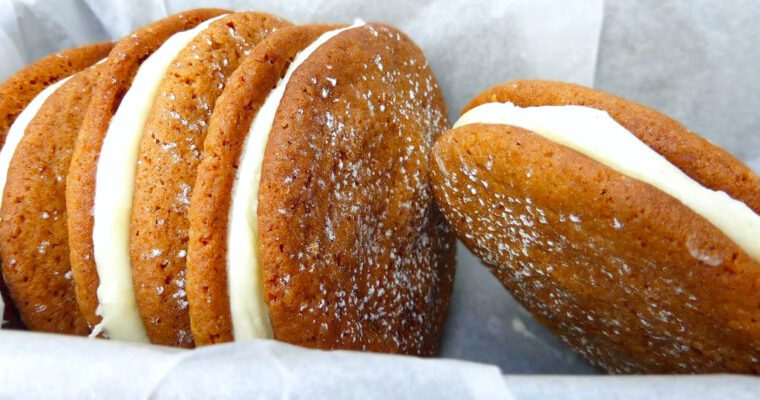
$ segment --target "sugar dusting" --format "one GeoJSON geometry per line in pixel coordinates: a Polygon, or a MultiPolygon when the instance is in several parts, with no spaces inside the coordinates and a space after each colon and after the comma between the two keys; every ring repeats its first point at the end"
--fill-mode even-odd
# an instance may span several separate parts
{"type": "Polygon", "coordinates": [[[691,256],[705,264],[711,266],[715,267],[720,266],[723,262],[723,258],[721,254],[717,252],[713,249],[708,249],[701,247],[697,241],[695,236],[689,236],[686,242],[686,246],[691,256]]]}

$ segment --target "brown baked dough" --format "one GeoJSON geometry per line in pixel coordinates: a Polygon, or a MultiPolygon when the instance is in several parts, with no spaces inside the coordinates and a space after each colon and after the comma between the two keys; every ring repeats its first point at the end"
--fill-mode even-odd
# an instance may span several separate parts
{"type": "Polygon", "coordinates": [[[259,211],[261,251],[267,301],[276,339],[317,348],[337,348],[424,355],[436,354],[449,303],[454,271],[454,246],[448,228],[435,207],[427,178],[432,144],[448,127],[444,102],[433,73],[419,48],[408,37],[388,25],[372,24],[342,33],[320,48],[293,75],[278,109],[265,153],[259,196],[259,211]]]}
{"type": "Polygon", "coordinates": [[[76,301],[69,260],[69,252],[66,225],[65,184],[72,151],[83,117],[91,99],[93,85],[104,65],[100,64],[77,74],[51,94],[28,125],[24,135],[17,147],[9,167],[0,216],[0,253],[2,257],[3,273],[11,295],[26,326],[31,330],[84,335],[89,330],[76,301]]]}

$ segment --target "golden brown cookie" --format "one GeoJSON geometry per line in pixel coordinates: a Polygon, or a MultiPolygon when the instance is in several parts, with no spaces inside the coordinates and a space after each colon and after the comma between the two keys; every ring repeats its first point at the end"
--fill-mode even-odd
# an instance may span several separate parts
{"type": "MultiPolygon", "coordinates": [[[[420,50],[405,35],[386,25],[370,24],[346,30],[324,43],[293,72],[275,114],[265,149],[258,194],[259,248],[265,298],[274,338],[308,347],[354,349],[428,355],[436,353],[450,297],[454,266],[454,245],[447,226],[433,204],[427,177],[431,144],[447,126],[445,109],[438,85],[420,50]]],[[[331,27],[307,26],[282,29],[262,42],[234,74],[218,102],[204,146],[205,156],[200,166],[190,208],[190,235],[187,288],[193,329],[198,345],[233,340],[226,266],[228,218],[237,165],[250,125],[269,93],[288,68],[293,57],[331,27]]]]}
{"type": "Polygon", "coordinates": [[[263,39],[272,32],[289,24],[280,18],[260,13],[247,12],[231,14],[215,21],[187,45],[170,66],[158,90],[158,95],[146,124],[141,142],[132,213],[130,250],[137,304],[149,337],[153,343],[189,347],[193,345],[185,291],[185,271],[188,237],[187,211],[197,170],[203,151],[203,143],[216,100],[229,77],[248,53],[263,39]]]}
{"type": "MultiPolygon", "coordinates": [[[[507,125],[473,124],[448,131],[436,144],[433,151],[436,166],[431,173],[432,186],[441,208],[458,235],[491,269],[504,285],[542,322],[596,364],[609,371],[635,373],[714,372],[760,373],[760,332],[757,285],[760,280],[760,265],[722,232],[678,200],[648,184],[626,176],[578,152],[526,130],[507,125]]],[[[611,117],[693,179],[714,190],[723,190],[755,211],[760,211],[760,178],[732,156],[694,134],[675,121],[651,109],[611,95],[570,84],[536,81],[517,81],[495,87],[478,96],[466,109],[488,102],[511,102],[522,107],[553,105],[582,105],[606,111],[611,117]]]]}
{"type": "MultiPolygon", "coordinates": [[[[110,50],[112,45],[106,42],[65,50],[45,57],[31,64],[10,77],[0,85],[0,147],[4,143],[9,128],[21,112],[36,95],[49,85],[75,73],[85,68],[106,56],[110,50]]],[[[14,308],[2,279],[0,279],[0,294],[5,304],[5,314],[0,316],[0,325],[7,321],[6,327],[21,327],[17,311],[14,308]]]]}
{"type": "Polygon", "coordinates": [[[75,297],[70,265],[66,227],[65,180],[72,151],[83,117],[91,98],[93,83],[102,64],[77,74],[50,95],[26,128],[24,136],[19,143],[9,167],[0,216],[0,251],[6,284],[26,326],[31,330],[84,335],[90,331],[79,310],[75,297]]]}
{"type": "Polygon", "coordinates": [[[178,14],[153,23],[120,40],[115,46],[105,63],[105,67],[93,90],[93,95],[95,99],[87,110],[72,156],[66,188],[66,201],[68,216],[68,230],[71,266],[76,287],[76,296],[81,310],[89,325],[94,326],[101,320],[96,313],[98,303],[97,290],[99,281],[92,253],[92,238],[93,220],[92,216],[96,169],[100,149],[111,118],[119,105],[141,63],[167,39],[175,33],[193,28],[203,21],[221,14],[226,11],[214,9],[197,9],[178,14]]]}

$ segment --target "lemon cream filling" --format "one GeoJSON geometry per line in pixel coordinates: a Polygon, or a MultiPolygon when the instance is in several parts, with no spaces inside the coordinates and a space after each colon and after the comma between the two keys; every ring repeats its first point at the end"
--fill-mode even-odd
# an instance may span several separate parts
{"type": "Polygon", "coordinates": [[[344,31],[362,26],[363,22],[359,21],[350,26],[326,32],[303,50],[297,54],[284,76],[269,94],[254,119],[244,142],[236,177],[233,185],[228,222],[226,259],[229,297],[234,339],[272,338],[272,330],[264,296],[263,275],[259,254],[259,231],[257,213],[259,183],[267,140],[278,108],[288,83],[295,70],[315,52],[319,47],[344,31]]]}
{"type": "Polygon", "coordinates": [[[93,329],[93,336],[103,331],[109,338],[148,343],[148,338],[137,307],[134,292],[129,249],[132,202],[140,141],[147,118],[166,70],[182,49],[219,16],[204,22],[192,29],[174,34],[141,64],[129,88],[112,118],[103,141],[96,171],[93,217],[93,254],[100,282],[97,291],[99,306],[97,311],[103,320],[93,329]]]}
{"type": "Polygon", "coordinates": [[[477,123],[510,125],[526,129],[554,142],[571,148],[603,164],[624,175],[651,185],[675,198],[708,221],[732,240],[754,260],[760,262],[760,216],[742,202],[731,197],[723,191],[715,191],[702,186],[640,140],[603,111],[581,106],[545,106],[521,108],[510,103],[486,103],[469,110],[455,123],[454,128],[477,123]]]}

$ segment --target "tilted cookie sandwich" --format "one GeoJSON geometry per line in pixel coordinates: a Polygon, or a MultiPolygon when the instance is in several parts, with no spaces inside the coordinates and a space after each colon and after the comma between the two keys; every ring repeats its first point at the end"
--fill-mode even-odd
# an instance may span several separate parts
{"type": "Polygon", "coordinates": [[[194,337],[198,345],[254,338],[271,338],[308,347],[353,349],[431,355],[437,350],[451,292],[454,267],[454,241],[434,204],[427,179],[431,145],[447,126],[445,107],[435,78],[420,50],[405,35],[386,25],[357,23],[350,26],[309,25],[282,29],[261,42],[230,78],[212,116],[190,204],[190,230],[186,288],[194,337]]]}
{"type": "Polygon", "coordinates": [[[70,190],[67,194],[72,215],[69,221],[72,234],[73,263],[79,266],[75,280],[83,282],[80,299],[88,319],[108,336],[114,338],[190,347],[193,343],[184,294],[184,257],[179,253],[187,241],[187,228],[175,221],[184,221],[189,187],[193,183],[209,116],[229,74],[235,69],[240,61],[262,38],[287,23],[279,18],[259,13],[224,13],[214,10],[196,10],[157,22],[115,46],[114,53],[129,53],[126,59],[135,64],[140,60],[139,53],[151,52],[132,77],[126,77],[122,57],[112,55],[113,63],[100,80],[97,91],[115,96],[110,80],[115,77],[125,92],[120,102],[113,96],[113,104],[89,110],[80,141],[74,156],[78,169],[69,176],[70,190]],[[168,25],[174,26],[158,35],[156,31],[168,25]],[[155,249],[166,249],[167,253],[157,254],[155,249]]]}
{"type": "MultiPolygon", "coordinates": [[[[96,74],[96,67],[87,68],[106,57],[111,47],[109,42],[62,51],[39,60],[12,76],[0,86],[0,139],[4,144],[0,153],[0,225],[0,252],[4,280],[26,326],[32,329],[53,332],[83,334],[87,331],[78,309],[70,276],[67,242],[65,232],[64,182],[72,143],[77,133],[82,116],[90,100],[90,84],[96,74]]],[[[10,303],[4,306],[8,312],[4,316],[2,299],[0,302],[0,317],[18,327],[18,316],[10,303]]]]}
{"type": "Polygon", "coordinates": [[[436,164],[430,177],[438,203],[461,239],[484,261],[511,292],[544,323],[593,362],[612,372],[721,372],[760,373],[760,293],[760,178],[735,158],[661,113],[615,96],[571,84],[537,81],[517,81],[495,87],[476,97],[453,128],[436,143],[433,154],[436,164]]]}
{"type": "MultiPolygon", "coordinates": [[[[136,148],[140,138],[123,137],[125,147],[112,159],[101,157],[101,148],[111,127],[124,129],[145,124],[139,115],[150,109],[153,101],[145,101],[140,97],[155,95],[158,84],[153,76],[161,77],[168,66],[185,44],[194,38],[196,32],[189,32],[204,21],[225,14],[223,10],[200,9],[181,13],[153,23],[120,40],[110,54],[93,89],[94,100],[85,114],[72,156],[66,187],[67,220],[71,266],[76,289],[76,295],[82,314],[91,327],[98,327],[95,333],[102,331],[116,338],[148,340],[135,305],[129,259],[128,245],[104,250],[105,254],[97,255],[93,247],[93,219],[96,183],[106,179],[117,180],[115,176],[96,180],[99,160],[108,165],[123,165],[120,158],[132,156],[136,160],[136,148]],[[170,46],[164,52],[156,53],[171,38],[170,46]],[[99,285],[105,275],[107,279],[108,286],[99,285]],[[103,262],[97,266],[95,258],[100,258],[103,262]],[[102,315],[107,315],[100,327],[102,315]],[[185,30],[190,33],[174,35],[185,30]],[[124,115],[129,110],[131,115],[124,115]]],[[[123,237],[129,238],[129,213],[119,221],[113,221],[109,228],[123,237]]],[[[116,181],[116,184],[132,187],[126,182],[116,181]]],[[[129,204],[120,204],[118,210],[123,210],[129,204]]],[[[135,171],[133,166],[124,170],[135,171]]]]}

